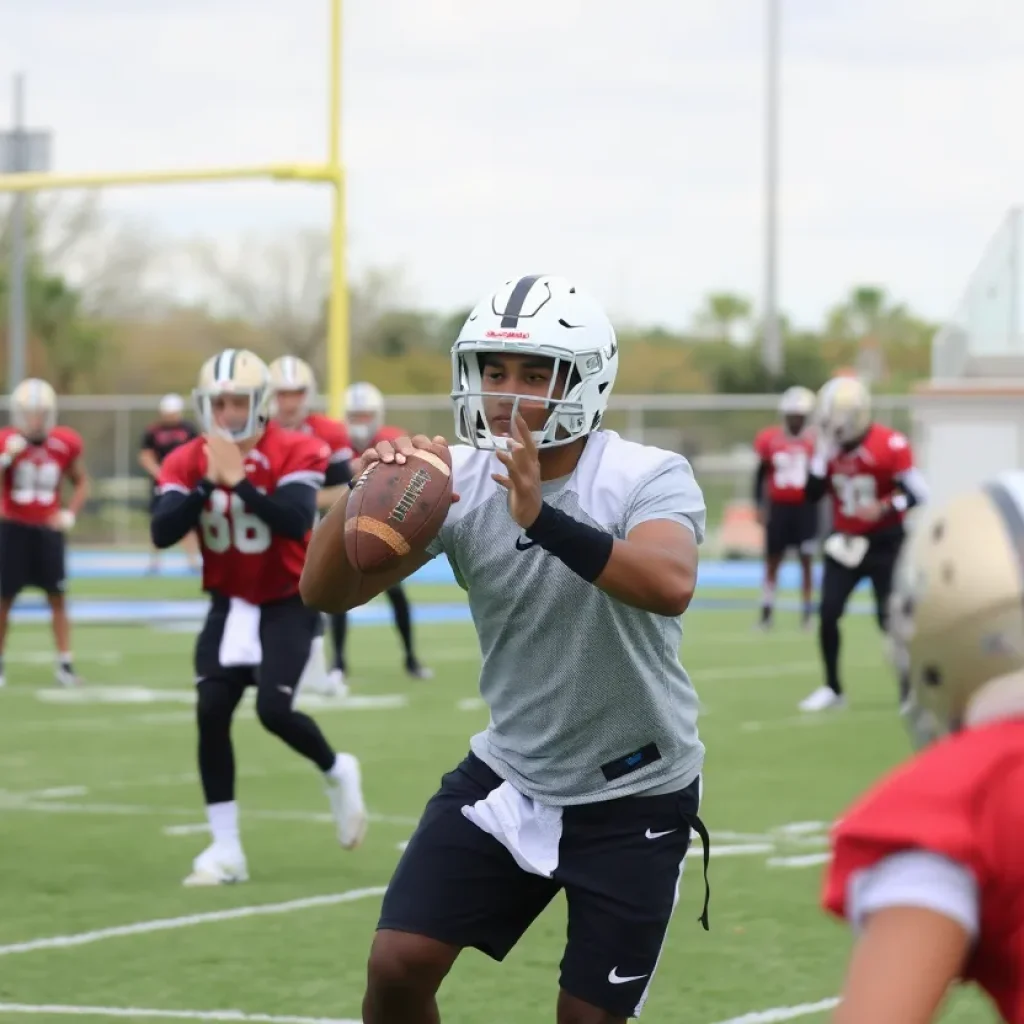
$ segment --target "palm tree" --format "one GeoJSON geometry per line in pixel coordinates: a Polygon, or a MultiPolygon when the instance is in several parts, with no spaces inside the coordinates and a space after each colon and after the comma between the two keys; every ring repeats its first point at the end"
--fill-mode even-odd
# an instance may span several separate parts
{"type": "Polygon", "coordinates": [[[695,316],[695,324],[702,333],[718,340],[736,343],[736,329],[748,321],[752,312],[752,304],[749,299],[734,293],[724,292],[717,292],[706,295],[704,307],[695,316]]]}

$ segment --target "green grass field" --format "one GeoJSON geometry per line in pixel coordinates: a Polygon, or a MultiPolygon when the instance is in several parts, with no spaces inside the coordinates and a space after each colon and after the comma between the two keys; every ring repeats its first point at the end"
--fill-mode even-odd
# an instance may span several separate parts
{"type": "MultiPolygon", "coordinates": [[[[438,673],[432,683],[413,683],[400,672],[397,641],[389,627],[353,627],[350,642],[355,696],[395,699],[315,710],[331,741],[361,757],[373,821],[366,845],[352,854],[337,849],[317,774],[261,729],[249,709],[235,726],[243,832],[252,878],[246,886],[188,891],[179,884],[205,840],[200,792],[195,778],[189,634],[150,627],[81,627],[74,638],[78,667],[88,685],[78,693],[53,690],[49,633],[36,627],[15,628],[7,655],[7,689],[0,694],[0,1021],[61,1024],[73,1008],[109,1008],[86,1017],[143,1022],[175,1010],[185,1020],[358,1020],[367,953],[384,887],[424,802],[487,718],[476,698],[476,639],[468,624],[425,626],[418,631],[423,657],[438,673]],[[222,919],[234,907],[265,911],[222,919]],[[170,928],[146,923],[181,918],[170,928]],[[232,1009],[254,1017],[217,1016],[232,1009]]],[[[870,617],[857,615],[846,622],[845,663],[852,707],[843,714],[803,719],[795,705],[819,680],[814,637],[797,631],[795,615],[782,613],[775,633],[765,636],[751,630],[752,611],[693,611],[688,615],[684,655],[705,706],[701,729],[708,749],[704,814],[713,836],[711,932],[697,924],[703,893],[697,856],[686,871],[682,897],[644,1019],[652,1024],[714,1024],[740,1017],[748,1024],[790,1019],[761,1012],[816,1003],[837,993],[850,943],[846,931],[817,909],[825,828],[853,796],[908,752],[878,634],[870,617]]],[[[552,1020],[565,911],[556,903],[502,966],[467,952],[441,992],[442,1017],[449,1024],[527,1024],[552,1020]]],[[[74,595],[193,597],[195,580],[75,581],[74,595]]],[[[965,1022],[994,1019],[979,999],[960,996],[943,1020],[965,1022]]],[[[452,589],[416,589],[419,599],[454,599],[452,589]]],[[[802,1020],[825,1020],[828,1014],[803,1011],[802,1020]]]]}

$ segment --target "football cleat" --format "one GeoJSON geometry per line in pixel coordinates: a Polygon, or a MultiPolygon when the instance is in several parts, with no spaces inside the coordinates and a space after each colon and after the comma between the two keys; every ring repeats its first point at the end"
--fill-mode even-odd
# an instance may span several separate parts
{"type": "Polygon", "coordinates": [[[248,875],[246,859],[240,843],[215,842],[194,859],[192,873],[183,880],[183,885],[190,887],[204,887],[238,883],[248,881],[248,875]]]}
{"type": "Polygon", "coordinates": [[[426,681],[431,679],[435,676],[433,670],[423,665],[413,658],[408,660],[405,665],[405,671],[411,678],[422,681],[426,681]]]}
{"type": "Polygon", "coordinates": [[[825,685],[819,687],[799,704],[799,709],[804,712],[818,712],[844,708],[846,704],[845,697],[836,693],[825,685]]]}
{"type": "Polygon", "coordinates": [[[336,832],[340,845],[347,850],[355,849],[361,844],[367,832],[368,818],[361,787],[361,772],[358,760],[352,754],[338,753],[334,767],[325,775],[326,789],[336,827],[336,832]]]}

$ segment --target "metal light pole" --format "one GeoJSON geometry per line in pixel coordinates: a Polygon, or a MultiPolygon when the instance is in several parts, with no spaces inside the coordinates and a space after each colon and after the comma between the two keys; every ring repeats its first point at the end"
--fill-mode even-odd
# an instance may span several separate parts
{"type": "MultiPolygon", "coordinates": [[[[8,360],[6,385],[9,393],[25,376],[28,333],[27,294],[27,241],[26,237],[27,193],[19,192],[13,195],[10,219],[10,255],[8,267],[8,360]]],[[[27,131],[25,125],[25,100],[24,75],[14,76],[12,99],[12,126],[9,132],[0,132],[0,174],[20,174],[48,171],[50,160],[50,133],[43,131],[27,131]]]]}
{"type": "Polygon", "coordinates": [[[781,0],[767,0],[765,125],[764,236],[764,276],[762,358],[765,369],[775,375],[780,375],[784,368],[784,353],[779,321],[777,287],[778,232],[779,128],[779,101],[781,0]]]}

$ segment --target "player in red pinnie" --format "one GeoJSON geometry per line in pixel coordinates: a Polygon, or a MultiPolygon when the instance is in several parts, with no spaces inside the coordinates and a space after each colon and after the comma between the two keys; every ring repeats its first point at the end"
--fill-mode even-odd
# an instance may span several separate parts
{"type": "MultiPolygon", "coordinates": [[[[393,441],[407,433],[399,428],[384,424],[384,397],[373,384],[361,382],[352,385],[347,389],[344,402],[346,424],[355,456],[384,441],[393,441]]],[[[405,657],[405,671],[411,678],[428,681],[433,675],[432,670],[422,664],[416,655],[413,636],[411,607],[403,586],[399,583],[384,592],[392,606],[395,624],[402,641],[405,657]]],[[[347,614],[331,615],[335,647],[335,667],[332,675],[343,679],[346,667],[344,650],[347,628],[347,614]]]]}
{"type": "MultiPolygon", "coordinates": [[[[323,486],[317,494],[317,510],[328,510],[353,481],[350,466],[353,455],[350,439],[345,425],[325,415],[311,411],[317,392],[315,375],[307,362],[294,356],[283,356],[273,361],[269,367],[271,387],[271,413],[275,421],[286,429],[295,430],[319,439],[328,445],[330,453],[323,486]]],[[[324,654],[323,619],[315,640],[309,666],[301,682],[302,690],[343,698],[348,692],[343,671],[335,667],[328,675],[324,654]]],[[[344,646],[344,615],[339,626],[332,622],[336,652],[340,634],[344,646]]]]}
{"type": "Polygon", "coordinates": [[[2,476],[2,520],[0,524],[0,687],[5,681],[2,659],[11,611],[18,593],[27,586],[43,589],[50,605],[57,656],[56,678],[64,686],[78,683],[72,662],[70,628],[65,598],[65,534],[72,529],[89,493],[89,482],[82,459],[83,443],[77,431],[56,424],[57,402],[53,388],[41,379],[27,379],[15,388],[10,399],[12,426],[0,429],[0,472],[2,476]],[[66,477],[75,487],[66,508],[61,508],[61,485],[66,477]]]}
{"type": "Polygon", "coordinates": [[[904,517],[908,509],[927,500],[927,486],[914,461],[909,441],[904,434],[872,420],[870,393],[857,378],[842,376],[829,381],[819,393],[817,415],[818,437],[806,489],[807,500],[814,503],[829,492],[832,499],[832,533],[823,544],[824,564],[819,616],[819,635],[826,681],[799,705],[802,711],[817,712],[845,706],[838,670],[840,649],[839,623],[851,594],[861,581],[869,578],[874,592],[878,624],[884,631],[894,568],[904,537],[904,517]]]}
{"type": "Polygon", "coordinates": [[[326,785],[339,841],[345,849],[360,845],[367,826],[357,758],[333,750],[314,721],[292,705],[316,635],[320,615],[304,606],[297,590],[316,510],[316,498],[330,455],[322,441],[269,423],[270,375],[264,362],[247,350],[228,349],[204,363],[194,395],[203,435],[172,452],[162,466],[151,531],[156,548],[170,547],[190,531],[198,530],[203,564],[203,588],[211,594],[210,608],[195,648],[200,773],[213,841],[196,859],[185,885],[212,885],[246,880],[247,866],[239,836],[234,757],[230,732],[233,715],[248,686],[256,686],[256,712],[263,726],[321,769],[326,785]]]}
{"type": "Polygon", "coordinates": [[[778,571],[788,549],[796,549],[802,572],[802,623],[806,629],[814,618],[812,561],[818,529],[818,506],[806,501],[805,494],[810,459],[814,449],[814,435],[808,424],[815,407],[815,395],[807,388],[791,387],[782,396],[779,407],[782,423],[765,428],[756,437],[754,447],[759,459],[754,485],[754,497],[765,532],[765,574],[760,623],[762,629],[770,628],[773,617],[778,571]]]}
{"type": "Polygon", "coordinates": [[[989,995],[1005,1022],[1024,1024],[1024,623],[1024,473],[1013,472],[952,500],[916,525],[896,568],[889,624],[890,649],[906,699],[903,711],[916,745],[932,745],[886,777],[844,815],[832,833],[833,852],[823,895],[827,910],[847,920],[858,933],[835,1024],[924,1024],[934,1019],[953,981],[973,981],[989,995]]]}

